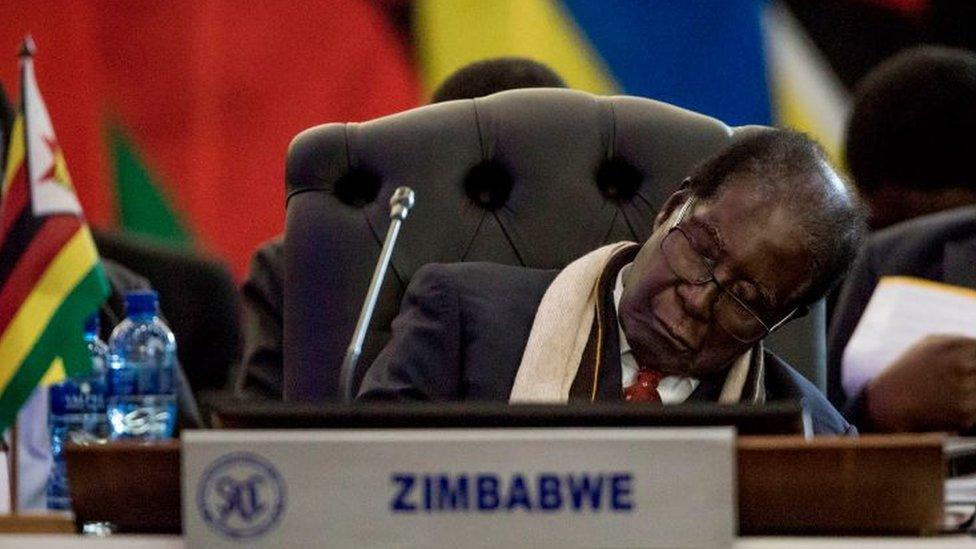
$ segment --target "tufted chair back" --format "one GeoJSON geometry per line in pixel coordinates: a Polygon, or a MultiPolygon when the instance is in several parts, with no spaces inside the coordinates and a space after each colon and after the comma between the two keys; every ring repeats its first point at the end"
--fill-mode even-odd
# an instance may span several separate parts
{"type": "MultiPolygon", "coordinates": [[[[624,240],[643,241],[649,236],[656,211],[698,162],[727,146],[736,134],[749,128],[734,129],[712,118],[649,99],[622,96],[603,97],[573,90],[533,89],[508,91],[482,98],[430,105],[364,123],[326,124],[304,131],[295,138],[286,157],[287,207],[285,242],[284,343],[284,396],[286,400],[319,401],[339,398],[337,375],[389,223],[388,201],[395,187],[409,184],[416,192],[416,205],[403,226],[364,346],[355,385],[387,340],[405,288],[418,268],[429,262],[487,261],[538,268],[560,268],[602,244],[624,240]]],[[[771,347],[816,381],[823,377],[823,313],[820,307],[810,317],[792,324],[771,347]]]]}

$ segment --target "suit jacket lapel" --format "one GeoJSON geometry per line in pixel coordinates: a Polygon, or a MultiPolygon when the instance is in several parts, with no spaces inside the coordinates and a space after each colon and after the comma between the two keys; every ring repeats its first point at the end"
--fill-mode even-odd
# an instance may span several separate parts
{"type": "Polygon", "coordinates": [[[622,397],[622,378],[619,339],[619,328],[613,298],[613,291],[619,271],[627,264],[632,261],[640,247],[635,245],[619,252],[610,260],[599,281],[597,301],[598,305],[589,337],[577,374],[570,391],[570,400],[601,401],[619,401],[622,397]]]}
{"type": "Polygon", "coordinates": [[[710,378],[700,379],[698,385],[688,398],[689,401],[704,402],[716,402],[721,394],[725,379],[725,373],[724,371],[717,375],[711,376],[710,378]]]}
{"type": "Polygon", "coordinates": [[[604,329],[603,344],[601,352],[601,368],[598,373],[597,389],[594,401],[621,401],[623,392],[622,383],[622,373],[619,338],[619,327],[614,306],[611,286],[604,301],[603,313],[604,319],[603,325],[604,329]]]}
{"type": "Polygon", "coordinates": [[[972,288],[976,288],[976,239],[971,239],[967,241],[950,242],[945,245],[943,260],[943,278],[946,283],[972,288]]]}

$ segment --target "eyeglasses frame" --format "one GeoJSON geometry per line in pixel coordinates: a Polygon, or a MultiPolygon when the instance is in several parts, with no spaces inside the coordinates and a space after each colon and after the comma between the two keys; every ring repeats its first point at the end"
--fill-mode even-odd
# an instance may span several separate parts
{"type": "Polygon", "coordinates": [[[692,195],[688,198],[679,211],[677,218],[668,229],[660,244],[662,255],[671,272],[678,278],[686,283],[698,286],[714,283],[721,293],[730,297],[755,319],[763,329],[763,333],[750,340],[745,340],[733,333],[724,326],[718,323],[721,328],[738,341],[742,343],[753,343],[766,337],[771,333],[785,324],[799,312],[801,308],[795,308],[779,321],[769,327],[758,314],[741,299],[733,293],[715,277],[714,271],[702,255],[690,245],[692,251],[696,254],[709,275],[709,279],[700,281],[691,281],[678,274],[668,258],[668,254],[664,250],[664,243],[673,232],[678,231],[690,244],[691,240],[680,226],[697,201],[697,197],[692,195]]]}

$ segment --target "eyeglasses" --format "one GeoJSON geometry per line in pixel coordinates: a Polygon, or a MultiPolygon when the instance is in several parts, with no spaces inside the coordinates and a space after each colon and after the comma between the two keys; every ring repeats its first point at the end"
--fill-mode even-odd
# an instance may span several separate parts
{"type": "Polygon", "coordinates": [[[693,196],[685,204],[680,212],[677,220],[670,228],[661,243],[661,250],[667,264],[676,277],[688,284],[699,285],[714,283],[721,292],[712,307],[714,318],[721,328],[741,343],[752,343],[764,337],[784,324],[796,314],[798,309],[792,311],[776,323],[768,325],[742,300],[717,280],[711,267],[704,257],[693,247],[689,238],[680,225],[696,200],[693,196]]]}

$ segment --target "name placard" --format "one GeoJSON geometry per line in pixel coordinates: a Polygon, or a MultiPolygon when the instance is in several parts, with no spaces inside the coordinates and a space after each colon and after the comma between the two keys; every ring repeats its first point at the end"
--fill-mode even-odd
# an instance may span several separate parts
{"type": "Polygon", "coordinates": [[[730,428],[662,429],[547,429],[256,431],[186,431],[183,436],[183,526],[190,547],[422,546],[427,547],[514,546],[551,547],[584,546],[687,547],[730,547],[735,537],[734,430],[730,428]]]}

